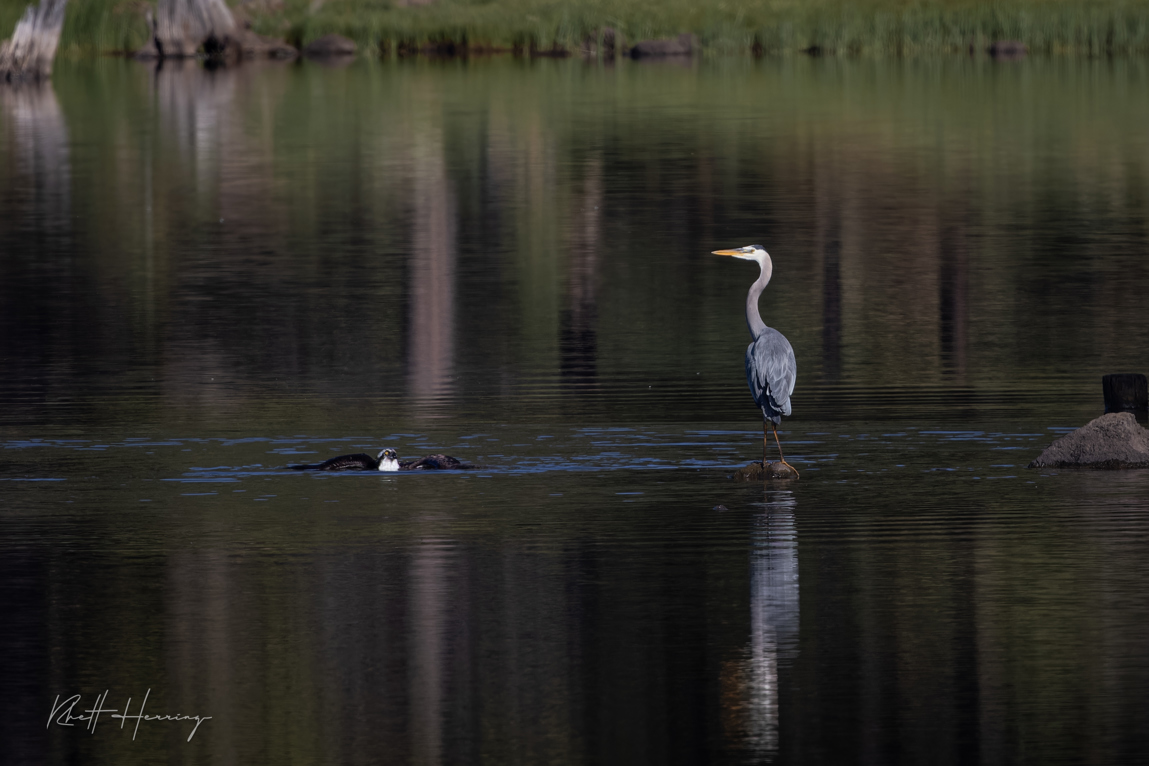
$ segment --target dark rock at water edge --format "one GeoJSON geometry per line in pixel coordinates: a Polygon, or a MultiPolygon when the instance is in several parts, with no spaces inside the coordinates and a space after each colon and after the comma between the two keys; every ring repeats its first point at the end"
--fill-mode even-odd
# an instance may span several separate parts
{"type": "Polygon", "coordinates": [[[769,462],[764,465],[758,461],[737,470],[733,475],[734,481],[753,482],[777,479],[799,479],[797,471],[788,465],[778,462],[769,462]]]}
{"type": "Polygon", "coordinates": [[[353,56],[356,52],[357,46],[355,42],[338,34],[329,34],[318,38],[305,45],[302,51],[304,56],[312,58],[320,58],[353,56]]]}
{"type": "Polygon", "coordinates": [[[533,42],[529,48],[529,55],[534,58],[564,58],[570,56],[570,51],[556,42],[549,48],[538,48],[533,42]]]}
{"type": "Polygon", "coordinates": [[[992,42],[987,49],[988,54],[993,58],[997,60],[1014,60],[1022,58],[1026,56],[1028,52],[1028,48],[1023,42],[1014,40],[1005,40],[992,42]]]}
{"type": "Polygon", "coordinates": [[[1149,431],[1139,426],[1133,413],[1123,412],[1102,415],[1075,431],[1055,441],[1030,464],[1029,468],[1065,468],[1074,467],[1108,469],[1133,468],[1149,468],[1149,431]]]}
{"type": "Polygon", "coordinates": [[[631,58],[674,56],[691,56],[699,46],[696,36],[692,34],[684,33],[673,39],[650,40],[638,42],[630,51],[631,58]]]}
{"type": "Polygon", "coordinates": [[[294,58],[299,55],[298,50],[281,39],[260,35],[246,28],[240,39],[240,44],[245,58],[267,58],[284,60],[294,58]]]}

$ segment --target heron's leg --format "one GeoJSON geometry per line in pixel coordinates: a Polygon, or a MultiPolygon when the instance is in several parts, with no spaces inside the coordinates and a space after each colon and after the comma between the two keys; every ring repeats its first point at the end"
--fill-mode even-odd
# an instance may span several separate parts
{"type": "Polygon", "coordinates": [[[767,463],[767,455],[769,434],[767,422],[768,422],[764,417],[763,424],[763,455],[762,464],[764,470],[767,463]]]}
{"type": "Polygon", "coordinates": [[[796,476],[798,475],[798,471],[791,465],[786,461],[785,461],[777,434],[777,430],[776,425],[772,424],[775,440],[778,447],[780,458],[781,464],[785,465],[794,470],[796,476]]]}

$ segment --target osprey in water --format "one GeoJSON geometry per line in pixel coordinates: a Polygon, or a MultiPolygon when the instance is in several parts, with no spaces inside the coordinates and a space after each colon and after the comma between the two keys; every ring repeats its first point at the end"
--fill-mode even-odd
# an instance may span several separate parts
{"type": "Polygon", "coordinates": [[[473,468],[474,466],[450,456],[439,454],[425,456],[416,460],[400,461],[396,450],[388,448],[381,451],[375,459],[364,453],[360,453],[335,457],[318,464],[308,464],[290,467],[295,470],[311,470],[334,471],[360,470],[392,472],[397,471],[432,470],[456,470],[473,468]]]}

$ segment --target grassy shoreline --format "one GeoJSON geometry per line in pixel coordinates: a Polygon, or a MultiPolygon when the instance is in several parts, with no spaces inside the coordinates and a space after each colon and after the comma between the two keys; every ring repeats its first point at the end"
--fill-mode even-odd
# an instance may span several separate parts
{"type": "MultiPolygon", "coordinates": [[[[432,49],[461,51],[498,50],[573,52],[605,26],[618,30],[626,43],[689,32],[696,34],[706,55],[757,52],[772,54],[815,49],[826,53],[906,56],[957,52],[983,47],[995,39],[1022,40],[1032,53],[1094,56],[1149,53],[1149,0],[1086,2],[1071,0],[1003,0],[999,2],[908,2],[901,0],[807,0],[714,0],[700,3],[689,0],[438,0],[428,5],[402,7],[388,0],[271,0],[265,5],[249,0],[234,5],[259,33],[283,37],[297,46],[329,32],[353,38],[368,56],[432,49]]],[[[69,4],[60,50],[66,56],[138,50],[147,36],[143,16],[148,3],[137,0],[88,0],[69,4]]],[[[0,0],[0,36],[8,35],[27,2],[23,0],[0,0]]]]}

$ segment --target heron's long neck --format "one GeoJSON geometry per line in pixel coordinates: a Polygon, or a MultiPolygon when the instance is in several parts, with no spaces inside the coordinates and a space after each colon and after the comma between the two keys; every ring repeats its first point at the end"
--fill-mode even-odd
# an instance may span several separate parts
{"type": "Polygon", "coordinates": [[[759,261],[760,269],[760,276],[749,289],[746,306],[746,322],[752,337],[756,339],[766,327],[759,312],[758,305],[759,297],[770,280],[772,273],[772,262],[768,255],[764,255],[759,261]]]}

